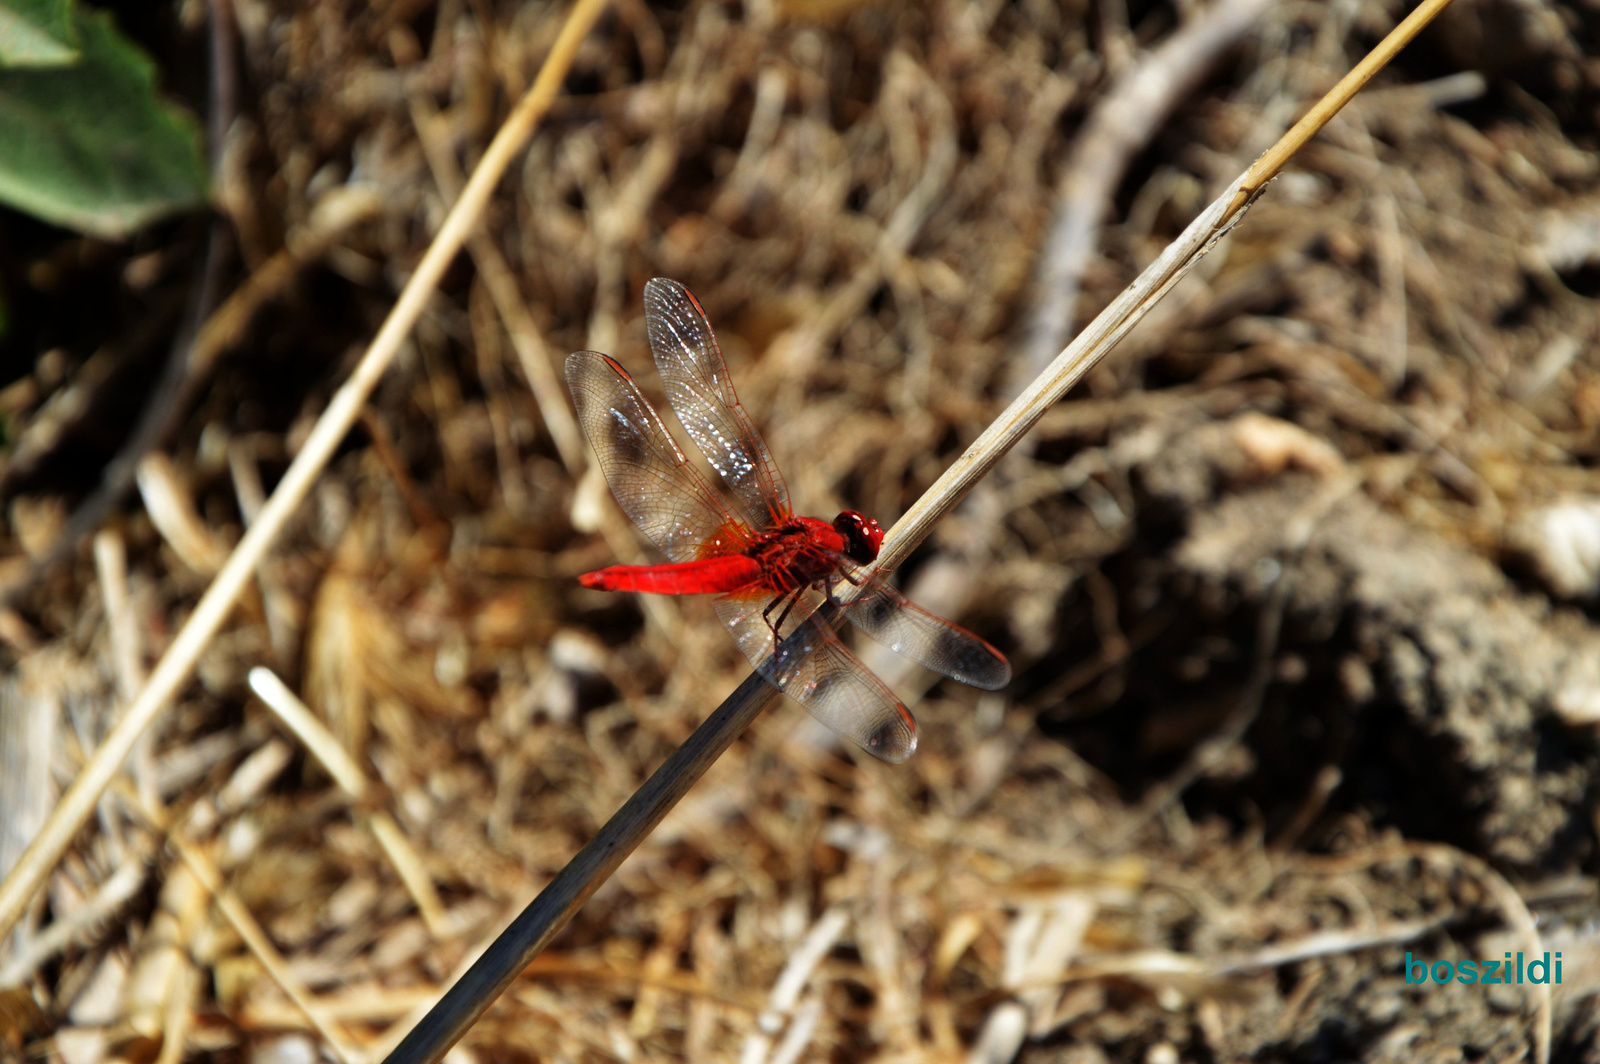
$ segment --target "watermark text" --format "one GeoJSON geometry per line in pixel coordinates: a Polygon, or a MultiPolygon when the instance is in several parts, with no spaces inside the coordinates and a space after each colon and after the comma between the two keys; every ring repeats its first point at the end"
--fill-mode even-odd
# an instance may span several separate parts
{"type": "Polygon", "coordinates": [[[1405,982],[1410,985],[1433,983],[1446,984],[1455,981],[1465,985],[1530,984],[1560,984],[1562,980],[1562,953],[1545,952],[1539,957],[1525,963],[1522,951],[1513,955],[1507,951],[1502,960],[1480,960],[1436,961],[1431,964],[1421,960],[1414,960],[1409,950],[1405,955],[1405,982]]]}

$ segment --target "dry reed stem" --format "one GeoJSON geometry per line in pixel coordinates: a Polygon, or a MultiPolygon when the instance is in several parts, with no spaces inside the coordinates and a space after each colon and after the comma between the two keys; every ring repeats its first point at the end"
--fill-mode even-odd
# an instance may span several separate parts
{"type": "Polygon", "coordinates": [[[1426,26],[1450,4],[1452,0],[1424,0],[1342,79],[1327,93],[1276,143],[1262,155],[1243,177],[1224,217],[1230,219],[1248,203],[1316,133],[1322,129],[1344,106],[1426,26]]]}
{"type": "Polygon", "coordinates": [[[1046,366],[1070,331],[1082,277],[1097,249],[1102,220],[1111,207],[1115,189],[1136,153],[1143,149],[1181,99],[1250,28],[1269,5],[1263,0],[1221,0],[1198,13],[1119,78],[1109,93],[1097,104],[1073,148],[1071,162],[1057,185],[1055,214],[1036,269],[1037,299],[1012,379],[1020,383],[1046,366]]]}
{"type": "Polygon", "coordinates": [[[1242,216],[1243,211],[1232,209],[1235,192],[1249,176],[1248,170],[1186,228],[1149,267],[1100,313],[984,431],[887,532],[877,563],[882,572],[897,567],[959,502],[1093,366],[1101,360],[1242,216]]]}
{"type": "Polygon", "coordinates": [[[90,814],[140,736],[189,677],[202,652],[225,621],[251,575],[332,456],[432,296],[437,283],[473,229],[496,185],[554,99],[581,44],[608,0],[577,0],[532,86],[501,127],[350,379],[337,391],[259,515],[232,552],[140,692],[64,794],[29,847],[0,884],[0,939],[5,939],[90,814]]]}
{"type": "MultiPolygon", "coordinates": [[[[1098,248],[1115,190],[1136,156],[1145,150],[1172,113],[1212,67],[1256,25],[1269,6],[1260,0],[1219,0],[1195,12],[1168,38],[1121,72],[1104,96],[1095,103],[1072,145],[1066,169],[1056,183],[1051,221],[1033,269],[1032,298],[1018,351],[1003,371],[1000,397],[1011,398],[1050,363],[1071,333],[1084,276],[1098,248]]],[[[1012,453],[996,478],[985,482],[985,490],[966,504],[974,519],[965,522],[970,531],[963,542],[946,542],[939,564],[925,565],[905,593],[937,614],[960,615],[977,589],[976,581],[952,579],[951,573],[974,571],[968,561],[986,556],[1004,522],[976,517],[1001,507],[1006,484],[1023,476],[1030,446],[1012,453]]],[[[878,676],[898,690],[919,671],[914,664],[884,648],[867,647],[865,659],[878,676]]]]}

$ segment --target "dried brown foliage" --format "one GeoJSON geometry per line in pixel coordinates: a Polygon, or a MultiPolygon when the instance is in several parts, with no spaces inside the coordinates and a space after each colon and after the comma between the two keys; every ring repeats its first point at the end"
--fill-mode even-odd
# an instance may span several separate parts
{"type": "MultiPolygon", "coordinates": [[[[907,567],[917,593],[1007,649],[1020,677],[998,697],[897,674],[923,725],[917,757],[895,769],[838,750],[790,705],[758,722],[462,1044],[482,1060],[1315,1059],[1536,1053],[1541,1011],[1570,1057],[1595,1053],[1594,836],[1600,635],[1586,610],[1596,589],[1600,378],[1595,350],[1597,72],[1576,42],[1600,20],[1592,7],[1463,0],[1302,156],[1223,246],[1065,402],[907,567]],[[1553,1005],[1529,988],[1405,987],[1400,958],[1494,958],[1539,936],[1568,959],[1553,1005]]],[[[657,7],[620,0],[584,45],[566,88],[345,447],[224,630],[0,957],[0,1043],[0,1058],[305,1060],[379,1053],[470,953],[541,886],[747,669],[703,601],[636,601],[578,589],[576,573],[647,556],[616,519],[538,379],[571,348],[608,350],[652,389],[638,293],[651,275],[683,280],[707,307],[740,388],[806,512],[899,514],[1001,407],[1038,295],[1030,286],[1078,135],[1121,78],[1204,6],[796,0],[657,7]],[[268,666],[308,703],[350,763],[316,753],[249,692],[254,666],[268,666]]],[[[563,12],[545,3],[234,3],[245,94],[221,157],[218,196],[260,300],[110,529],[0,617],[0,871],[162,650],[415,264],[443,210],[554,38],[563,12]]],[[[199,238],[180,224],[128,248],[90,244],[6,218],[9,294],[31,293],[11,333],[32,367],[0,394],[8,429],[4,575],[46,551],[145,394],[152,349],[190,285],[199,238]]],[[[1389,2],[1274,5],[1128,154],[1080,281],[1079,321],[1105,302],[1402,12],[1389,2]]]]}

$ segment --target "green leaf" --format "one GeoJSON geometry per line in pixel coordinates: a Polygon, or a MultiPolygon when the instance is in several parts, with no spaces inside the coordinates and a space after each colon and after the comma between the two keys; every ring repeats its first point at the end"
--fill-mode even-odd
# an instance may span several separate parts
{"type": "Polygon", "coordinates": [[[79,57],[79,36],[73,21],[72,0],[0,0],[0,67],[44,67],[71,64],[79,57]]]}
{"type": "Polygon", "coordinates": [[[0,200],[49,222],[104,238],[119,239],[156,218],[203,203],[207,189],[198,126],[188,113],[162,100],[155,91],[154,62],[116,30],[108,14],[80,12],[76,21],[82,57],[74,66],[39,69],[0,69],[0,200]]]}

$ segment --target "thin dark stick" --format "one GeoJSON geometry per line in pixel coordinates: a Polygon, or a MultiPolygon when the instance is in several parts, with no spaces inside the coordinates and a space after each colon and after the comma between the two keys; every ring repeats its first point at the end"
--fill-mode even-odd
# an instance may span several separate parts
{"type": "Polygon", "coordinates": [[[238,88],[235,25],[231,0],[209,0],[210,68],[210,93],[207,121],[208,144],[211,174],[214,182],[221,182],[221,164],[226,136],[238,113],[238,88]]]}
{"type": "MultiPolygon", "coordinates": [[[[642,841],[742,731],[779,696],[777,689],[756,673],[745,680],[645,782],[506,929],[389,1054],[383,1064],[435,1064],[498,997],[526,965],[537,956],[603,882],[642,841]]],[[[824,620],[834,623],[837,609],[824,605],[824,620]]]]}

